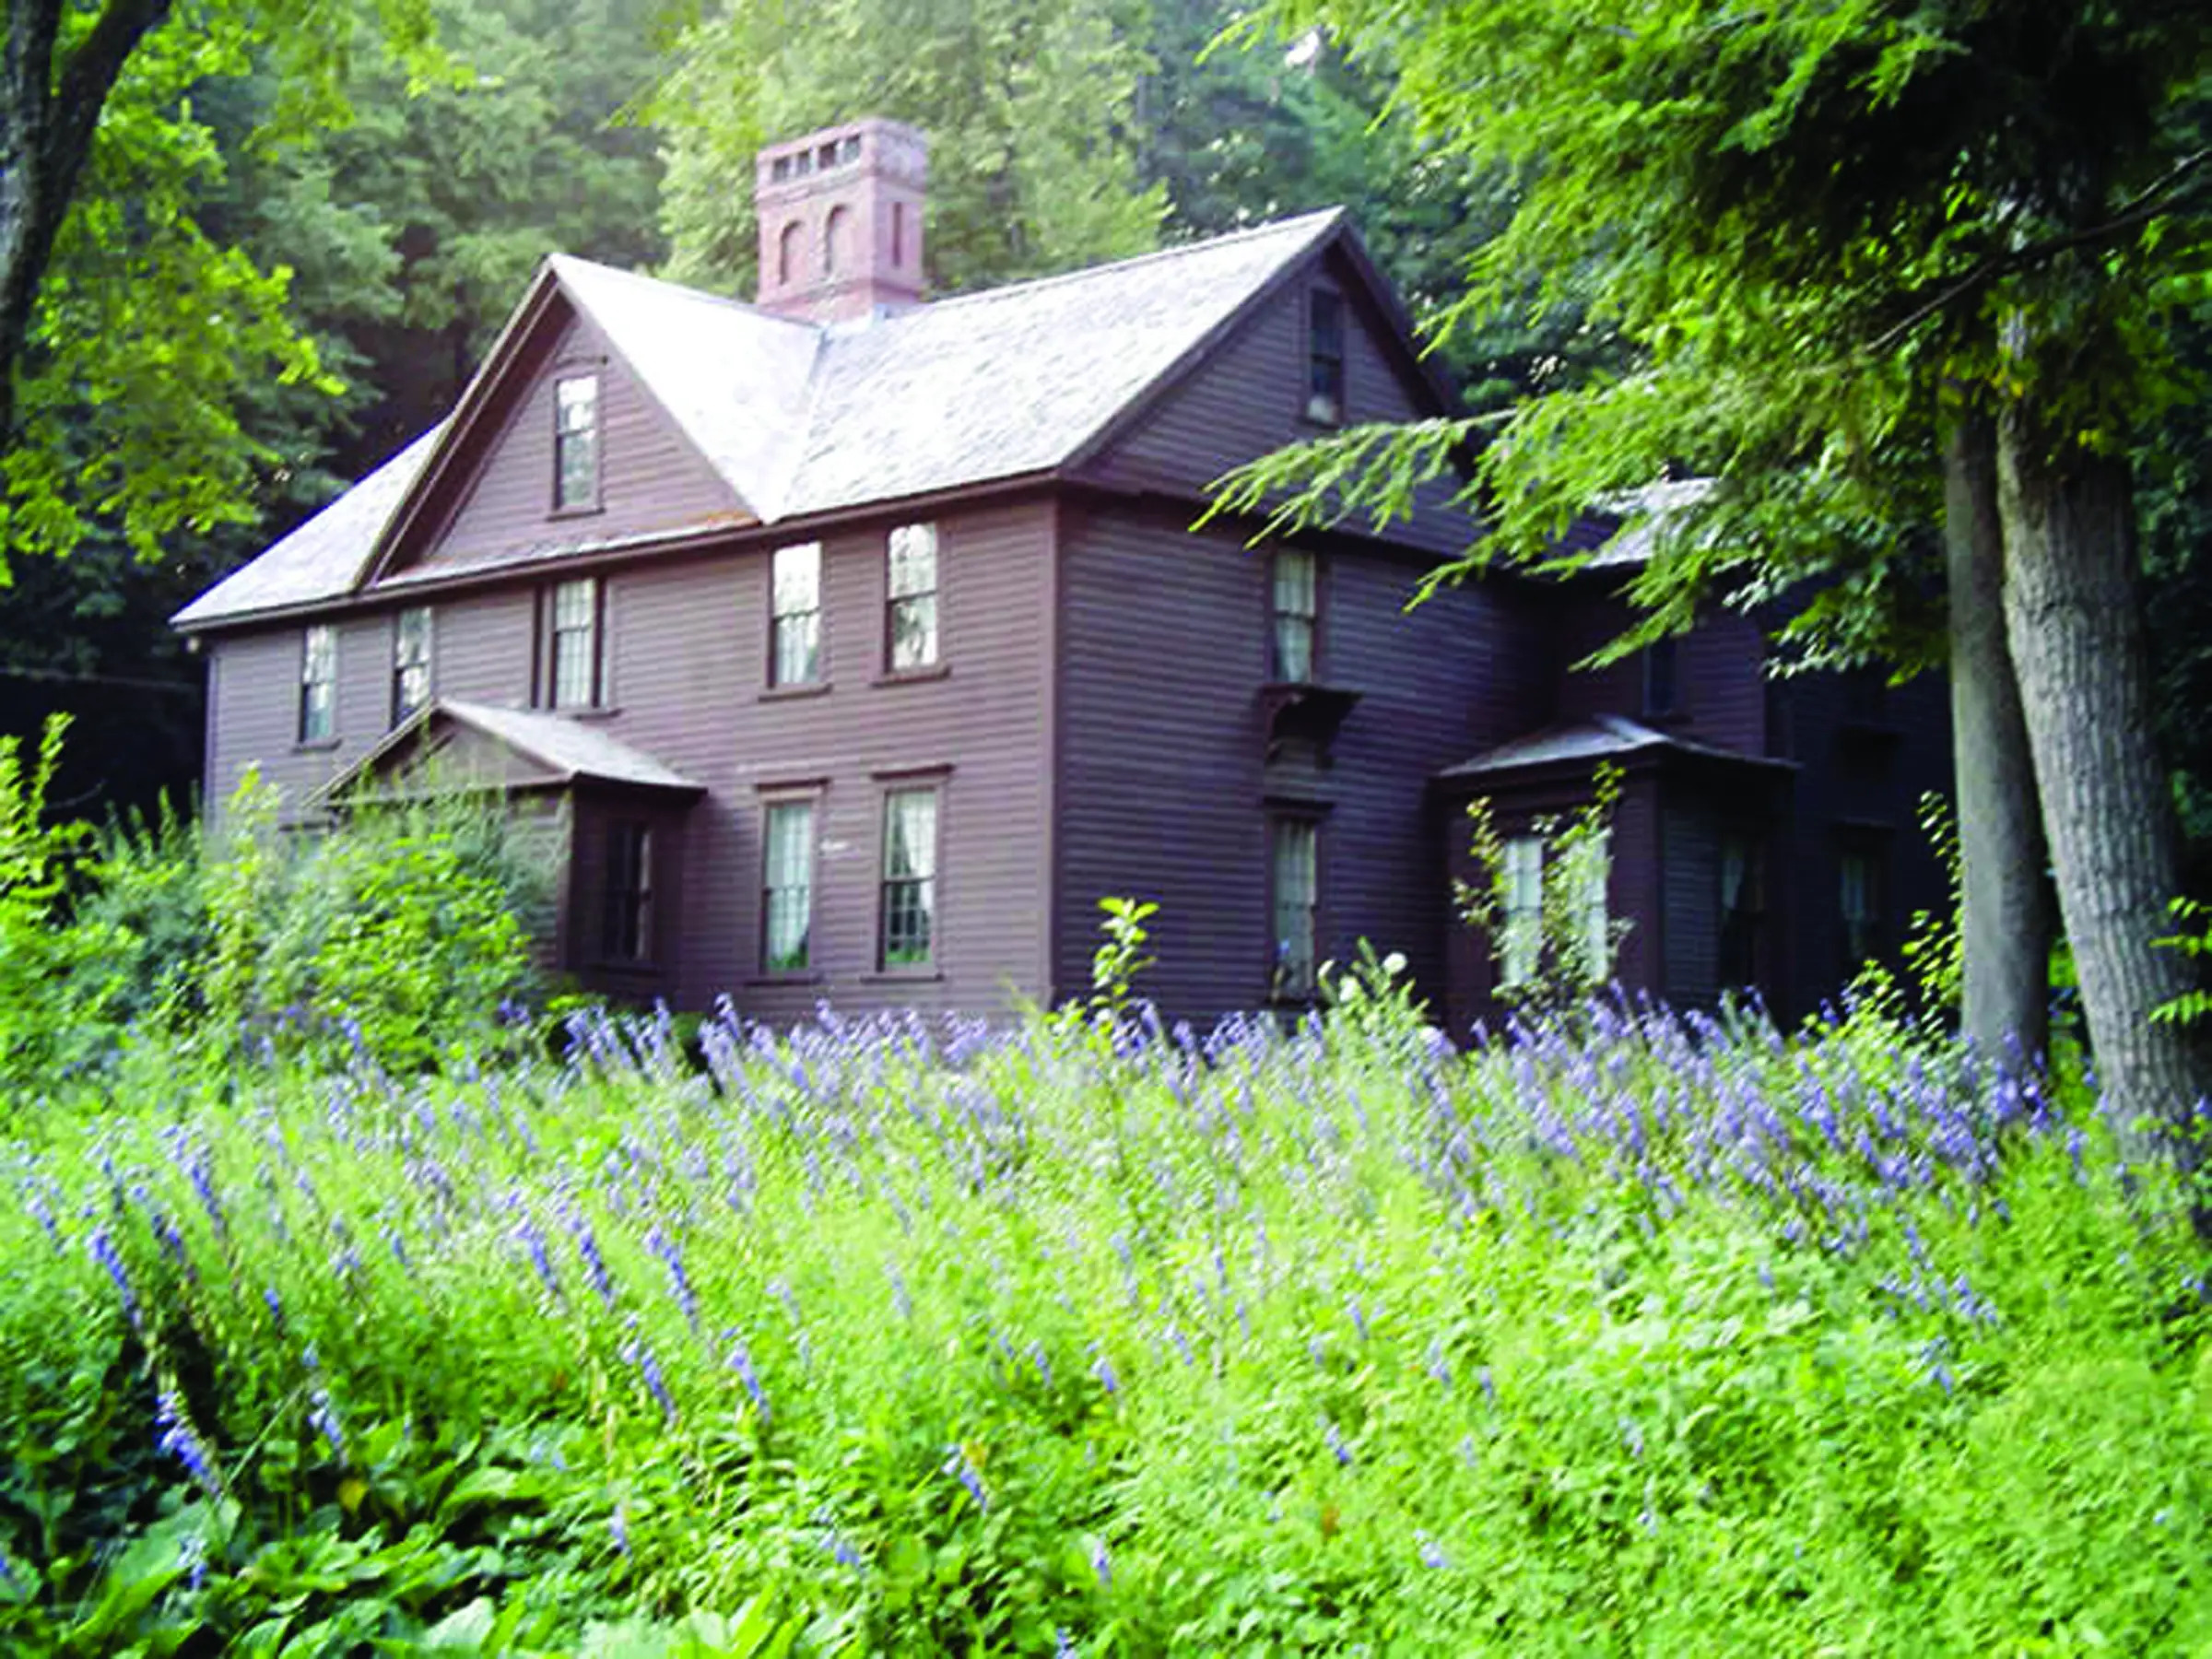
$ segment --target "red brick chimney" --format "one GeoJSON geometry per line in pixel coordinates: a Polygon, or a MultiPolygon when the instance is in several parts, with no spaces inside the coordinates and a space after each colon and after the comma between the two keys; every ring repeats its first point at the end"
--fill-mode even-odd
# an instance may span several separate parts
{"type": "Polygon", "coordinates": [[[920,131],[893,121],[873,118],[825,129],[762,149],[758,156],[756,200],[759,241],[759,307],[780,315],[823,324],[910,307],[922,302],[923,225],[927,144],[920,131]]]}

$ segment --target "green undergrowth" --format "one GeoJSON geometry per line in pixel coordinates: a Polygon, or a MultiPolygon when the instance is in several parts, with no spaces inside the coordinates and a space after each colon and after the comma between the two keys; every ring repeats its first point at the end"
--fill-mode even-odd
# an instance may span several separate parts
{"type": "Polygon", "coordinates": [[[2087,1100],[1988,1072],[1874,1014],[1806,1036],[1598,1006],[1455,1053],[1376,972],[1323,1021],[1171,1031],[1137,1007],[987,1024],[833,1018],[784,1037],[711,1018],[688,1059],[665,1021],[577,1018],[571,1059],[417,1075],[248,1065],[218,1084],[124,1066],[96,1112],[51,1115],[7,1155],[0,1279],[0,1639],[18,1651],[665,1653],[2192,1653],[2212,1648],[2212,1382],[2199,1252],[2161,1169],[2135,1168],[2087,1100]]]}

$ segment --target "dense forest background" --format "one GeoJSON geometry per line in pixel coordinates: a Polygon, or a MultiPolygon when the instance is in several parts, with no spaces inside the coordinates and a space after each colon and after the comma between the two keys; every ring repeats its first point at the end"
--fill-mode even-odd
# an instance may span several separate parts
{"type": "MultiPolygon", "coordinates": [[[[338,119],[278,123],[286,68],[253,51],[171,73],[149,97],[159,118],[189,122],[202,138],[189,166],[114,145],[83,188],[60,269],[84,294],[127,283],[179,218],[265,273],[289,272],[284,312],[312,348],[315,373],[233,376],[217,388],[235,464],[228,522],[135,535],[113,487],[78,492],[66,557],[13,557],[0,601],[0,733],[29,733],[57,709],[76,722],[52,806],[91,816],[194,788],[201,757],[204,676],[165,618],[216,577],[250,558],[441,416],[465,383],[542,255],[558,249],[742,296],[752,285],[751,155],[763,140],[870,112],[911,121],[932,136],[930,265],[935,292],[957,292],[1201,237],[1325,205],[1345,204],[1418,324],[1436,319],[1463,288],[1468,260],[1511,219],[1517,185],[1429,143],[1390,101],[1387,63],[1348,63],[1321,36],[1213,42],[1237,18],[1228,0],[747,0],[706,17],[673,14],[664,0],[431,0],[447,73],[429,76],[365,38],[343,57],[338,119]]],[[[2212,477],[2200,398],[2178,401],[2136,453],[2144,561],[2152,582],[2164,733],[2194,844],[2212,845],[2212,737],[2197,715],[2212,697],[2212,477]]],[[[1620,358],[1605,320],[1555,296],[1542,315],[1507,310],[1490,326],[1456,328],[1434,346],[1471,411],[1493,410],[1620,358]]],[[[178,374],[125,396],[92,395],[50,429],[73,454],[125,453],[159,425],[178,374]]],[[[2212,365],[2212,309],[2183,355],[2212,365]]]]}

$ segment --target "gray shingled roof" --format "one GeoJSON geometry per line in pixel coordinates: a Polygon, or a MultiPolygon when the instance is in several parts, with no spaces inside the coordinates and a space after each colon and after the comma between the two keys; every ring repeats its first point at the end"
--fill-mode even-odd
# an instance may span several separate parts
{"type": "Polygon", "coordinates": [[[476,731],[546,770],[551,782],[566,784],[586,781],[703,794],[703,787],[669,769],[653,757],[616,740],[602,730],[555,713],[511,709],[438,697],[417,712],[320,792],[325,800],[342,795],[357,780],[373,771],[384,759],[411,742],[431,722],[441,717],[476,731]]]}
{"type": "MultiPolygon", "coordinates": [[[[764,524],[1050,470],[1081,453],[1289,265],[1337,230],[1343,216],[1335,209],[1078,272],[943,300],[863,324],[814,325],[771,316],[745,304],[566,256],[554,256],[546,273],[594,323],[753,515],[764,524]]],[[[429,454],[428,437],[174,618],[187,628],[338,596],[359,583],[367,557],[429,454]]],[[[480,562],[529,562],[593,550],[581,525],[576,545],[544,543],[480,562]]]]}
{"type": "Polygon", "coordinates": [[[443,423],[423,433],[348,490],[248,563],[197,597],[171,618],[174,625],[189,628],[237,616],[282,609],[342,596],[358,585],[378,534],[428,461],[443,429],[443,423]]]}
{"type": "Polygon", "coordinates": [[[1654,729],[1623,716],[1604,712],[1586,722],[1547,729],[1515,738],[1435,774],[1441,780],[1480,778],[1513,770],[1550,764],[1580,762],[1592,765],[1652,749],[1661,749],[1686,756],[1771,767],[1788,767],[1789,762],[1708,745],[1654,729]]]}
{"type": "Polygon", "coordinates": [[[1716,484],[1710,477],[1656,482],[1632,491],[1623,491],[1601,503],[1601,511],[1624,522],[1619,529],[1587,557],[1584,569],[1610,569],[1640,565],[1648,561],[1655,548],[1659,534],[1669,516],[1706,497],[1716,484]]]}

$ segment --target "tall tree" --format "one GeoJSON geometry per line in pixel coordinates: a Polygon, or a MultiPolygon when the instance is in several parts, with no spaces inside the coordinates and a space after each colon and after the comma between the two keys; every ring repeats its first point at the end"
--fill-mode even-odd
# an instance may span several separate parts
{"type": "MultiPolygon", "coordinates": [[[[1757,591],[1807,556],[1845,576],[1826,615],[1844,620],[1892,567],[1900,503],[1933,493],[1946,407],[1994,426],[2006,650],[2018,678],[2041,812],[2104,1085],[2124,1112],[2180,1118],[2212,1084],[2212,1069],[2187,1033],[2147,1017],[2184,983],[2183,963],[2149,945],[2181,878],[2172,815],[2158,770],[2133,562],[2124,442],[2138,411],[2172,387],[2157,311],[2162,282],[2203,273],[2205,159],[2186,113],[2212,69],[2212,17],[2168,0],[2095,6],[2063,0],[1785,0],[1752,12],[1718,12],[1696,0],[1635,0],[1601,29],[1564,0],[1466,0],[1416,15],[1394,0],[1279,0],[1267,15],[1286,37],[1326,25],[1355,53],[1381,56],[1430,132],[1456,150],[1516,167],[1525,188],[1510,229],[1476,260],[1470,308],[1511,300],[1524,274],[1581,261],[1595,272],[1599,308],[1640,349],[1630,373],[1526,404],[1482,458],[1480,481],[1503,547],[1538,550],[1582,505],[1681,462],[1717,474],[1723,487],[1675,525],[1642,590],[1679,607],[1731,565],[1757,591]]],[[[1451,434],[1430,433],[1371,451],[1390,455],[1385,486],[1441,459],[1451,434]]],[[[1996,833],[1986,795],[1960,800],[1979,836],[1996,833]]],[[[1960,653],[1954,673],[1997,672],[1987,659],[1960,653]]],[[[2018,937],[1969,922],[1972,937],[2018,937]]]]}
{"type": "Polygon", "coordinates": [[[954,292],[1146,251],[1156,244],[1164,195],[1138,181],[1133,119],[1144,54],[1109,10],[1088,0],[821,0],[799,8],[772,0],[737,0],[686,34],[683,65],[649,107],[668,139],[663,221],[671,244],[669,276],[728,291],[750,291],[757,265],[753,157],[764,142],[869,114],[893,117],[922,128],[930,138],[927,263],[934,290],[954,292]]]}
{"type": "Polygon", "coordinates": [[[0,441],[6,552],[66,552],[84,533],[87,510],[115,517],[141,552],[179,524],[208,524],[244,514],[235,497],[258,455],[229,410],[239,388],[260,378],[312,379],[321,371],[314,352],[284,314],[285,271],[265,270],[206,236],[189,210],[195,190],[222,162],[186,94],[211,76],[241,73],[256,51],[274,53],[288,72],[269,131],[300,133],[342,118],[338,65],[372,31],[418,74],[436,69],[425,0],[382,0],[364,14],[288,0],[208,0],[180,9],[170,0],[13,0],[0,43],[0,441]],[[111,410],[97,446],[84,442],[81,415],[89,406],[111,410]]]}

